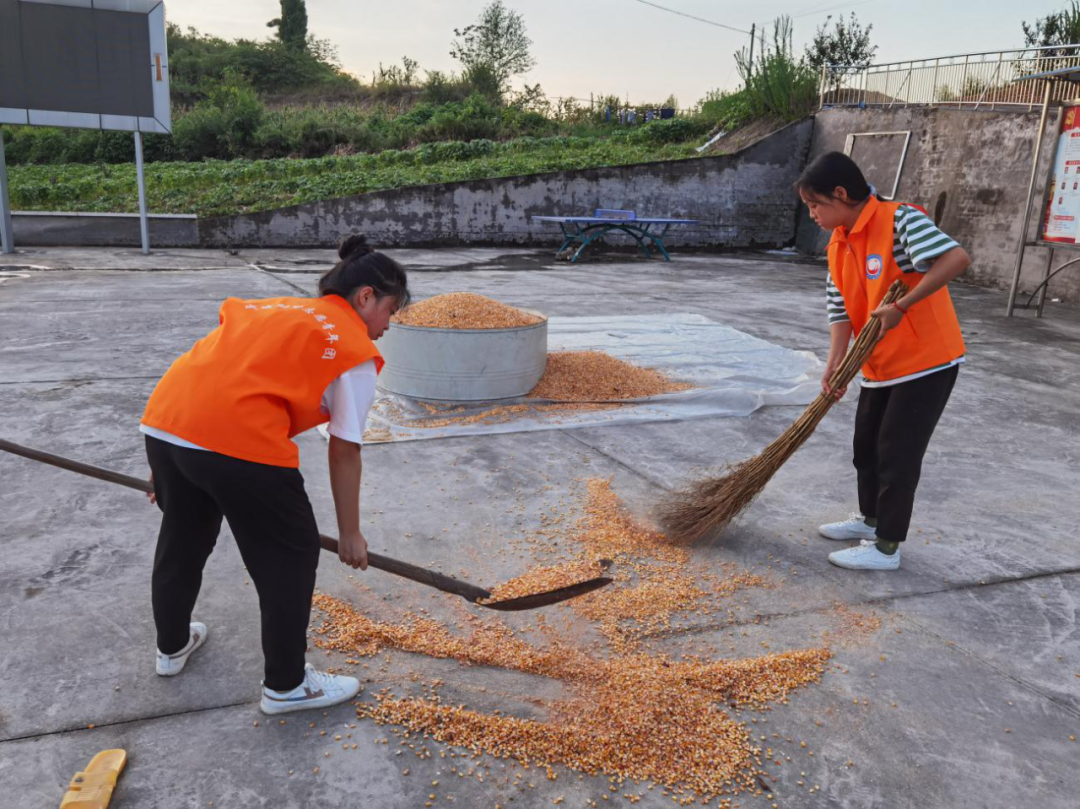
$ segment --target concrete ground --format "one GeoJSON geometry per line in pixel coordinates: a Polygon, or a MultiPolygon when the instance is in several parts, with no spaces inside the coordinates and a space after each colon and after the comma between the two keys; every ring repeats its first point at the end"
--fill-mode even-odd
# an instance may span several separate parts
{"type": "MultiPolygon", "coordinates": [[[[1080,316],[1061,304],[1044,319],[1004,318],[1004,294],[960,285],[954,289],[970,355],[927,457],[911,535],[899,573],[843,572],[825,561],[835,544],[814,535],[813,527],[855,509],[850,443],[854,404],[841,403],[722,541],[694,550],[695,564],[729,563],[782,578],[783,585],[749,594],[726,615],[686,620],[656,642],[670,646],[716,642],[740,656],[814,645],[836,622],[837,604],[882,618],[881,630],[837,647],[823,679],[759,718],[784,764],[769,767],[773,796],[739,796],[742,807],[1076,807],[1080,788],[1080,605],[1080,465],[1080,316]]],[[[196,615],[211,626],[210,642],[175,680],[154,676],[149,574],[159,515],[138,493],[0,454],[3,564],[0,568],[0,805],[55,808],[70,777],[101,748],[125,747],[131,756],[113,807],[419,807],[436,793],[435,805],[464,807],[586,805],[608,791],[608,779],[559,771],[555,782],[530,769],[515,787],[517,765],[481,757],[491,774],[483,783],[454,775],[450,748],[428,743],[432,758],[403,755],[389,729],[358,721],[351,706],[269,722],[256,710],[261,666],[256,599],[227,530],[209,564],[196,615]],[[350,733],[356,752],[330,739],[350,733]]],[[[218,304],[226,296],[266,297],[312,290],[330,251],[164,251],[145,258],[134,251],[37,249],[0,257],[0,436],[138,476],[147,473],[137,418],[152,386],[171,360],[215,324],[218,304]]],[[[372,548],[491,584],[542,560],[504,551],[504,539],[540,527],[541,510],[567,495],[573,478],[604,476],[628,504],[642,511],[693,470],[752,455],[792,422],[800,408],[766,408],[747,418],[606,427],[374,445],[365,448],[365,530],[372,548]]],[[[680,256],[668,265],[626,257],[567,266],[531,250],[393,250],[412,271],[418,296],[465,289],[553,314],[694,312],[789,347],[824,352],[823,267],[772,255],[680,256]]],[[[537,678],[394,652],[361,669],[367,697],[385,686],[407,691],[411,672],[444,681],[445,694],[480,710],[532,716],[554,685],[537,678]]],[[[357,601],[361,594],[456,622],[472,608],[374,571],[355,577],[324,555],[317,585],[325,592],[357,601]]],[[[334,528],[322,439],[313,432],[300,437],[303,472],[324,531],[334,528]]],[[[641,806],[669,806],[671,799],[640,786],[641,806]]],[[[315,663],[343,666],[342,656],[312,650],[315,663]]],[[[535,618],[510,618],[518,629],[535,618]]]]}

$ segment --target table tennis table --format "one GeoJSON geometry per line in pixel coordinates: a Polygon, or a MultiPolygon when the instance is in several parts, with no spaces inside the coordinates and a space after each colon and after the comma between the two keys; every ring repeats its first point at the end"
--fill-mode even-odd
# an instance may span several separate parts
{"type": "Polygon", "coordinates": [[[559,224],[565,239],[557,254],[561,255],[577,242],[581,243],[569,260],[574,264],[588,245],[612,231],[620,231],[634,238],[645,257],[652,258],[649,243],[658,250],[666,261],[670,261],[670,257],[664,245],[664,238],[671,225],[695,224],[700,220],[673,218],[638,218],[635,211],[611,209],[596,209],[592,216],[531,216],[532,221],[554,222],[559,224]]]}

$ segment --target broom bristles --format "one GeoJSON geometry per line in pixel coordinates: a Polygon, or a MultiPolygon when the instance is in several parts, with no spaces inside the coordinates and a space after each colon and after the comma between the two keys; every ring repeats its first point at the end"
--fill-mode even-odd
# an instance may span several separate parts
{"type": "MultiPolygon", "coordinates": [[[[749,506],[777,471],[807,440],[836,401],[832,395],[821,393],[794,424],[756,456],[729,467],[726,474],[692,483],[659,508],[659,517],[670,540],[691,543],[721,531],[749,506]]],[[[878,342],[880,323],[877,319],[871,319],[848,350],[843,361],[830,380],[830,388],[834,390],[847,387],[878,342]]],[[[908,291],[901,281],[895,281],[882,301],[882,305],[892,303],[908,291]]]]}

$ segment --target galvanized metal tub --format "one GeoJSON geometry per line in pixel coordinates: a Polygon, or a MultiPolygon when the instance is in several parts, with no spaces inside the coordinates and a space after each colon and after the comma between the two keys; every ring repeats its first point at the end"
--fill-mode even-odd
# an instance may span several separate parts
{"type": "Polygon", "coordinates": [[[419,399],[438,401],[485,401],[523,396],[537,384],[545,370],[547,354],[547,317],[529,326],[500,329],[452,329],[409,326],[392,323],[377,345],[386,363],[378,378],[378,387],[382,390],[419,399]]]}

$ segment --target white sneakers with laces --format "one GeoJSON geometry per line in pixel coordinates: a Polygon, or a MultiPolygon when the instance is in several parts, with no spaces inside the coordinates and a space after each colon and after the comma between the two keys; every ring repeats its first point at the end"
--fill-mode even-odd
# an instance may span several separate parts
{"type": "MultiPolygon", "coordinates": [[[[360,692],[360,682],[356,678],[320,672],[307,662],[303,682],[292,691],[280,692],[263,687],[260,708],[264,714],[276,714],[332,706],[350,700],[360,692]]],[[[204,644],[208,636],[206,624],[191,621],[189,643],[178,652],[170,655],[157,651],[156,664],[157,673],[162,676],[174,676],[182,672],[190,655],[204,644]]]]}
{"type": "Polygon", "coordinates": [[[852,513],[849,519],[842,521],[823,525],[819,527],[819,533],[828,539],[840,541],[869,540],[876,540],[876,529],[866,524],[862,515],[857,513],[852,513]]]}
{"type": "Polygon", "coordinates": [[[830,553],[828,557],[829,562],[839,567],[852,570],[876,570],[887,571],[900,569],[900,547],[893,555],[885,554],[878,550],[874,541],[863,540],[859,545],[830,553]]]}
{"type": "Polygon", "coordinates": [[[271,715],[336,705],[350,700],[360,692],[360,683],[356,678],[340,675],[334,675],[316,670],[311,663],[306,663],[304,681],[292,691],[280,692],[263,687],[260,709],[265,714],[271,715]]]}
{"type": "Polygon", "coordinates": [[[189,641],[187,645],[177,653],[167,655],[157,650],[156,661],[156,671],[159,676],[174,676],[182,671],[190,655],[204,644],[208,635],[208,631],[206,625],[200,622],[191,622],[189,641]]]}

